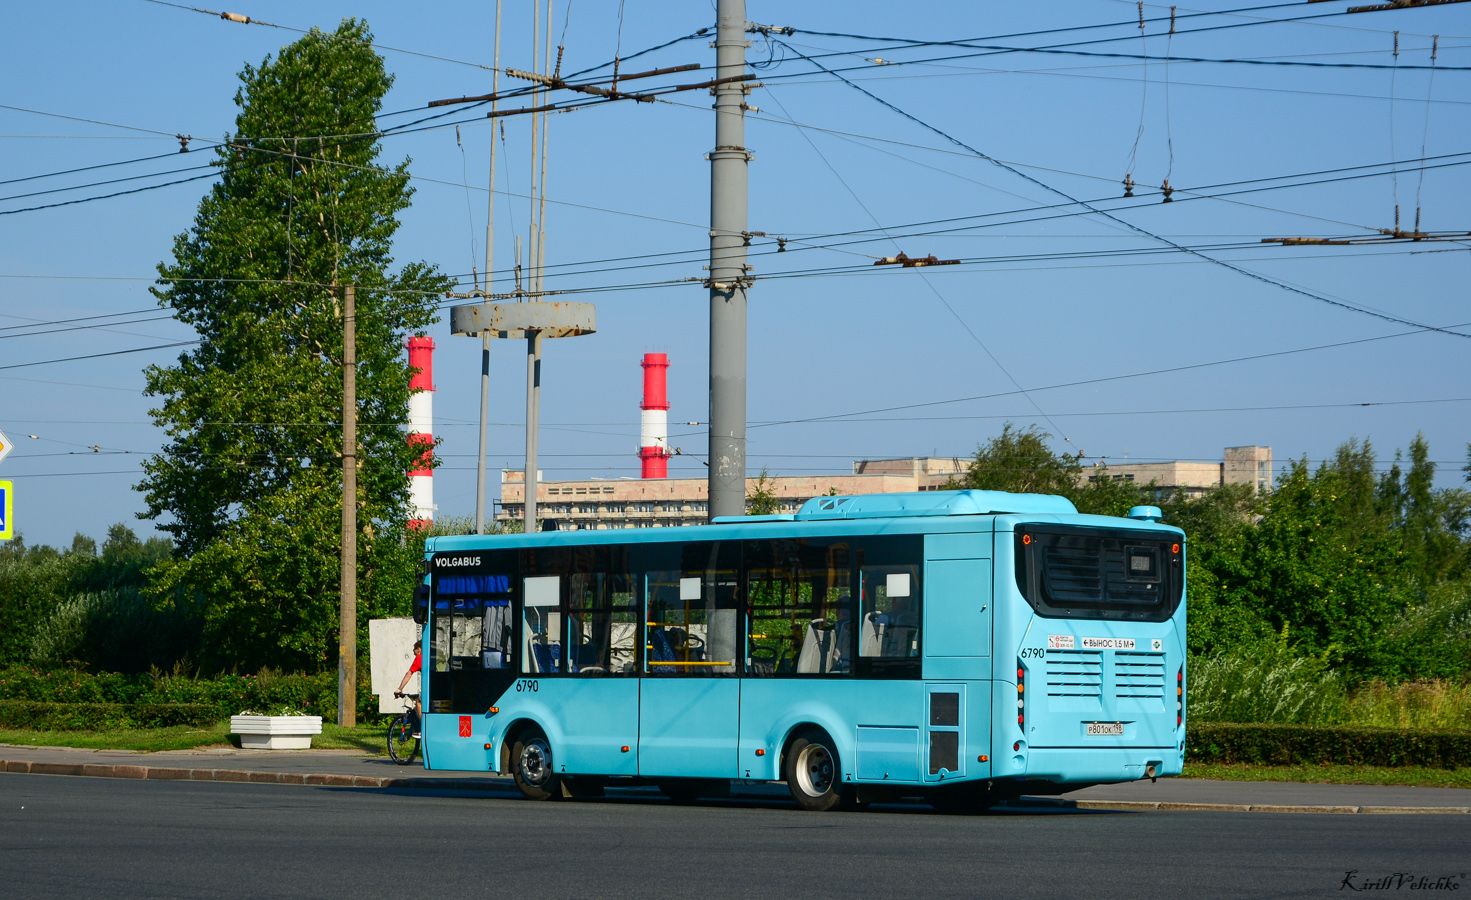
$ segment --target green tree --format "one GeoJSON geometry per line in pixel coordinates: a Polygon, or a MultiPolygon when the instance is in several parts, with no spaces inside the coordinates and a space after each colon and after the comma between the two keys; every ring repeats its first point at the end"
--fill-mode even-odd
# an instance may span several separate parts
{"type": "Polygon", "coordinates": [[[1067,494],[1081,513],[1122,517],[1127,516],[1130,509],[1140,505],[1156,505],[1155,486],[1153,482],[1143,485],[1124,479],[1117,479],[1111,476],[1105,464],[1100,464],[1086,470],[1088,474],[1080,476],[1081,481],[1067,494]]]}
{"type": "Polygon", "coordinates": [[[69,583],[95,558],[95,543],[79,535],[73,542],[74,551],[61,552],[47,545],[27,547],[22,536],[18,535],[11,541],[0,542],[0,633],[0,665],[11,665],[29,661],[34,640],[66,597],[69,583]]]}
{"type": "Polygon", "coordinates": [[[1314,473],[1305,458],[1290,463],[1267,501],[1259,524],[1249,531],[1235,568],[1216,571],[1228,599],[1254,610],[1278,632],[1287,627],[1306,652],[1328,652],[1358,674],[1393,674],[1395,649],[1384,645],[1385,628],[1409,605],[1409,580],[1399,539],[1375,492],[1374,455],[1370,444],[1349,441],[1314,473]]]}
{"type": "Polygon", "coordinates": [[[356,285],[360,605],[361,619],[406,606],[413,567],[405,534],[408,469],[414,455],[398,427],[405,419],[411,373],[403,356],[403,340],[433,322],[437,296],[449,283],[425,263],[410,263],[391,273],[391,240],[410,201],[406,160],[392,167],[379,166],[376,115],[391,82],[365,23],[348,19],[331,35],[315,30],[241,74],[236,127],[217,153],[222,178],[200,203],[192,228],[175,238],[172,262],[159,265],[158,300],[196,330],[201,343],[172,366],[146,369],[148,394],[163,399],[151,415],[171,438],[164,451],[145,463],[146,512],[176,543],[178,558],[159,566],[151,590],[158,603],[203,606],[205,668],[319,669],[335,663],[339,567],[343,326],[338,285],[356,285]]]}
{"type": "Polygon", "coordinates": [[[1051,435],[1034,425],[1022,430],[1007,422],[1001,433],[979,446],[965,473],[946,487],[1062,495],[1073,502],[1081,513],[1123,516],[1134,506],[1153,502],[1153,486],[1110,477],[1105,464],[1085,469],[1081,454],[1055,453],[1047,442],[1051,435]]]}
{"type": "Polygon", "coordinates": [[[1379,482],[1379,496],[1384,513],[1391,517],[1393,525],[1400,534],[1406,566],[1422,590],[1444,579],[1465,577],[1467,568],[1465,539],[1471,520],[1471,494],[1462,489],[1435,490],[1433,486],[1436,464],[1429,459],[1429,448],[1423,434],[1417,434],[1409,447],[1410,470],[1402,473],[1402,454],[1397,451],[1394,464],[1379,482]]]}
{"type": "Polygon", "coordinates": [[[1051,435],[1033,425],[1021,431],[1009,422],[1004,425],[1002,433],[979,446],[964,474],[946,486],[954,488],[1057,494],[1071,497],[1077,493],[1079,476],[1082,472],[1081,455],[1055,454],[1046,442],[1051,435]]]}
{"type": "Polygon", "coordinates": [[[767,470],[764,466],[762,471],[748,492],[746,500],[746,515],[771,515],[780,511],[780,500],[777,495],[775,482],[770,478],[767,470]]]}

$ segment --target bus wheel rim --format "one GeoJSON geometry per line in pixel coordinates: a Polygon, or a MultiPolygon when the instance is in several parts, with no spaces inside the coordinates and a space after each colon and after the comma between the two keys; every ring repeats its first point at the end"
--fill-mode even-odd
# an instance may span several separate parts
{"type": "Polygon", "coordinates": [[[551,752],[549,747],[542,739],[533,739],[524,745],[521,754],[519,763],[522,776],[527,783],[538,786],[546,782],[551,772],[551,752]]]}
{"type": "Polygon", "coordinates": [[[810,744],[802,750],[798,760],[797,771],[799,785],[805,794],[815,797],[821,796],[831,789],[834,776],[832,755],[821,744],[810,744]]]}

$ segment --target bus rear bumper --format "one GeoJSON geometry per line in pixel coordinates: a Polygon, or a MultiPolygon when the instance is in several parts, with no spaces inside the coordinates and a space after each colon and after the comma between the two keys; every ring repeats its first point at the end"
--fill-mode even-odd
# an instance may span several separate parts
{"type": "Polygon", "coordinates": [[[1099,748],[1028,748],[1023,751],[1021,762],[1011,756],[1006,760],[1010,765],[995,766],[994,773],[999,777],[1014,774],[1024,776],[1030,780],[1044,780],[1058,784],[1068,783],[1091,784],[1128,782],[1150,777],[1181,775],[1183,759],[1178,747],[1099,748]]]}

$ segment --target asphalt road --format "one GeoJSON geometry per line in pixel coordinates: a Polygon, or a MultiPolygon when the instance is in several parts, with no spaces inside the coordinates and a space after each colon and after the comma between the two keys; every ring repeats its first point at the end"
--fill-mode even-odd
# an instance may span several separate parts
{"type": "Polygon", "coordinates": [[[340,788],[110,779],[0,774],[0,883],[7,898],[176,897],[631,898],[657,900],[728,898],[942,897],[1340,897],[1346,871],[1355,870],[1353,885],[1398,872],[1434,880],[1447,876],[1471,893],[1471,815],[1337,815],[1171,812],[1030,811],[944,817],[917,806],[877,808],[863,813],[804,813],[776,798],[677,806],[651,795],[537,804],[503,796],[340,788]]]}

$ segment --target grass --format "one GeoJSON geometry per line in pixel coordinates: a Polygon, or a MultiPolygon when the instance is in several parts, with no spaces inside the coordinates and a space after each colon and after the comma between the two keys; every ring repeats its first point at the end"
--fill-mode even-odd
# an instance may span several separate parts
{"type": "Polygon", "coordinates": [[[1346,720],[1356,725],[1431,731],[1471,731],[1471,684],[1447,681],[1406,682],[1392,687],[1379,681],[1366,685],[1348,698],[1345,713],[1346,720]]]}
{"type": "Polygon", "coordinates": [[[1227,653],[1193,658],[1188,678],[1188,701],[1194,722],[1220,722],[1363,726],[1432,731],[1471,731],[1471,681],[1446,679],[1388,684],[1378,680],[1353,687],[1331,668],[1324,656],[1302,656],[1286,642],[1285,632],[1281,639],[1243,646],[1227,653]]]}
{"type": "Polygon", "coordinates": [[[1236,781],[1350,784],[1471,788],[1471,768],[1443,769],[1418,767],[1340,766],[1258,766],[1234,764],[1204,764],[1186,763],[1182,777],[1236,781]]]}
{"type": "MultiPolygon", "coordinates": [[[[0,729],[0,743],[13,745],[126,750],[141,752],[239,747],[238,737],[230,736],[228,722],[221,722],[209,728],[186,726],[150,729],[134,729],[97,732],[87,731],[45,731],[0,729]]],[[[367,724],[348,729],[324,721],[321,734],[313,737],[312,749],[352,750],[374,755],[383,755],[386,749],[386,725],[367,724]]]]}

